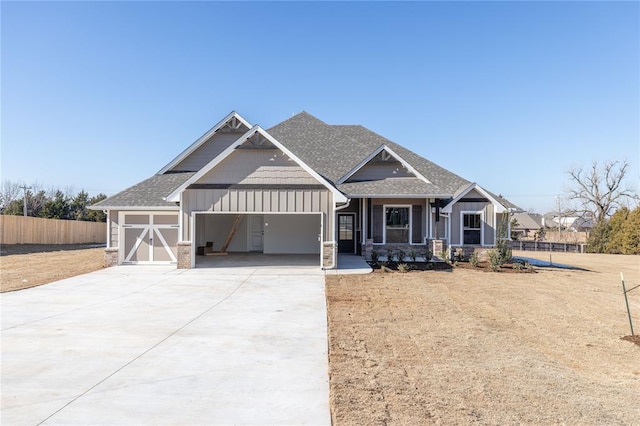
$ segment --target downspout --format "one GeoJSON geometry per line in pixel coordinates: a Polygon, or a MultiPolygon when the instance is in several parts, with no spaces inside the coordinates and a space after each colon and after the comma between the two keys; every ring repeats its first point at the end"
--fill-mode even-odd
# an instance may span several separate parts
{"type": "Polygon", "coordinates": [[[336,207],[334,202],[333,215],[333,232],[334,230],[333,241],[336,246],[336,250],[334,250],[332,258],[332,263],[330,267],[324,269],[331,269],[335,268],[336,264],[337,256],[337,238],[336,240],[337,233],[337,229],[336,225],[337,221],[337,216],[336,212],[344,209],[350,206],[351,199],[347,199],[347,202],[343,205],[339,207],[336,207]]]}

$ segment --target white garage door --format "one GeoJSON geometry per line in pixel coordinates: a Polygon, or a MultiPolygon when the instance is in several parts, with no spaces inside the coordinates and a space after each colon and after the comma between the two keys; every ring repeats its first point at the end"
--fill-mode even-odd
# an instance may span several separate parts
{"type": "Polygon", "coordinates": [[[137,263],[177,263],[177,246],[179,227],[177,213],[122,213],[120,222],[123,247],[121,254],[121,262],[126,264],[137,263]]]}
{"type": "Polygon", "coordinates": [[[320,254],[321,250],[321,216],[318,214],[264,214],[264,254],[320,254]]]}

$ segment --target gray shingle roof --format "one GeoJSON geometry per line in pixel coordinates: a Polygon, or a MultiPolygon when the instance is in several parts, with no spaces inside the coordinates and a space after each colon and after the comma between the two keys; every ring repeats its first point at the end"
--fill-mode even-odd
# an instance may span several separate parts
{"type": "Polygon", "coordinates": [[[100,202],[96,203],[92,207],[97,208],[130,207],[176,207],[176,203],[167,202],[162,199],[168,195],[195,174],[195,172],[181,172],[179,173],[157,174],[100,202]]]}
{"type": "MultiPolygon", "coordinates": [[[[359,125],[329,125],[314,117],[306,112],[302,112],[287,120],[269,129],[268,133],[281,142],[303,161],[334,184],[380,146],[385,145],[401,157],[432,183],[432,185],[425,185],[423,194],[452,195],[459,188],[470,183],[466,180],[399,145],[359,125]]],[[[416,194],[416,186],[408,181],[404,184],[388,179],[375,184],[362,185],[357,188],[370,187],[372,191],[381,191],[382,187],[393,182],[393,188],[398,191],[397,194],[416,194]]],[[[343,192],[356,194],[350,190],[355,186],[343,184],[338,188],[343,192]]],[[[359,196],[374,192],[358,193],[359,196]]],[[[386,194],[392,189],[384,189],[386,194]]]]}
{"type": "Polygon", "coordinates": [[[424,194],[437,194],[438,189],[434,185],[428,184],[417,178],[391,178],[387,179],[371,181],[351,182],[341,184],[336,187],[345,194],[360,195],[417,195],[424,196],[424,194]]]}
{"type": "MultiPolygon", "coordinates": [[[[266,130],[299,158],[344,193],[348,195],[417,195],[441,198],[451,197],[458,191],[467,187],[470,182],[392,141],[385,138],[360,125],[329,125],[307,113],[302,112],[266,130]],[[386,145],[427,179],[431,183],[426,183],[416,178],[391,178],[373,181],[343,183],[336,185],[338,181],[382,145],[386,145]]],[[[157,174],[92,206],[97,209],[106,209],[118,207],[176,207],[175,203],[166,202],[163,199],[193,176],[195,172],[157,174]]],[[[514,206],[506,200],[500,198],[506,207],[514,206]]]]}

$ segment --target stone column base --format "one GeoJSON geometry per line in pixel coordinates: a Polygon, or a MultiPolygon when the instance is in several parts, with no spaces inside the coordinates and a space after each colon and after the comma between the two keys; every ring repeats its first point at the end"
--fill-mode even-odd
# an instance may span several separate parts
{"type": "Polygon", "coordinates": [[[104,260],[103,265],[105,268],[108,267],[116,266],[118,263],[118,258],[119,248],[117,247],[107,247],[109,248],[105,248],[104,255],[104,260]]]}
{"type": "Polygon", "coordinates": [[[177,243],[177,269],[191,269],[191,241],[183,241],[177,243]]]}
{"type": "Polygon", "coordinates": [[[336,249],[336,244],[329,242],[324,242],[323,244],[322,263],[323,269],[337,269],[337,258],[335,255],[336,249]],[[334,258],[336,259],[334,264],[334,258]]]}
{"type": "Polygon", "coordinates": [[[371,260],[371,256],[373,251],[373,240],[371,239],[366,239],[365,242],[363,253],[366,260],[371,260]]]}

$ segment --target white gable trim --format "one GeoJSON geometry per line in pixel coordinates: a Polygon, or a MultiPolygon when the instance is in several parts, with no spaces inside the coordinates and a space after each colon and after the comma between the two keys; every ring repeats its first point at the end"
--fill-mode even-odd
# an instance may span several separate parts
{"type": "Polygon", "coordinates": [[[170,170],[182,161],[213,136],[214,133],[216,132],[234,118],[239,121],[247,127],[250,128],[253,126],[236,112],[234,110],[200,137],[193,144],[188,147],[168,164],[156,174],[163,174],[170,170]]]}
{"type": "Polygon", "coordinates": [[[347,197],[334,187],[314,170],[292,153],[283,145],[259,126],[255,125],[215,158],[189,179],[165,198],[166,201],[175,202],[180,201],[180,194],[190,185],[194,183],[214,168],[230,155],[241,145],[257,133],[264,137],[275,146],[317,180],[334,194],[334,203],[343,203],[347,202],[347,197]]]}
{"type": "Polygon", "coordinates": [[[495,206],[496,206],[495,213],[503,213],[508,212],[504,205],[476,183],[472,183],[465,189],[453,198],[441,211],[445,213],[451,213],[452,211],[453,205],[461,199],[466,195],[473,190],[477,191],[485,197],[495,206]]]}
{"type": "Polygon", "coordinates": [[[352,169],[348,173],[338,180],[337,185],[342,184],[357,172],[368,163],[377,155],[381,152],[385,151],[395,158],[398,161],[410,172],[412,173],[418,178],[426,183],[431,183],[428,179],[418,172],[406,161],[385,144],[383,144],[366,157],[352,169]]]}

